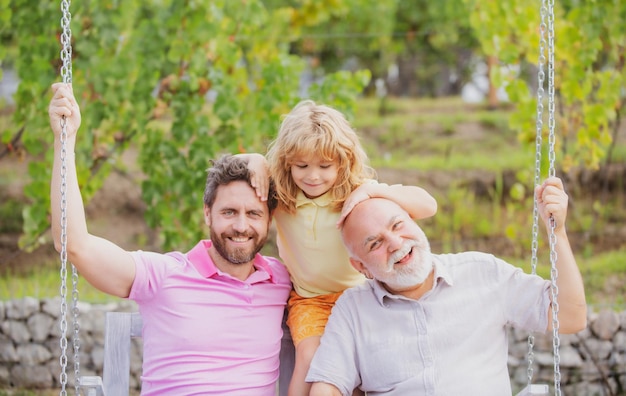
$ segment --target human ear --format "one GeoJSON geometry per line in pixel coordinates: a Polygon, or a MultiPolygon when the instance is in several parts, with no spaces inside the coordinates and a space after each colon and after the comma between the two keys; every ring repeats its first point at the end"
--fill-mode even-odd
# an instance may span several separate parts
{"type": "Polygon", "coordinates": [[[372,275],[362,262],[356,259],[352,258],[349,258],[350,262],[353,267],[359,272],[364,275],[367,279],[373,279],[372,275]]]}
{"type": "Polygon", "coordinates": [[[211,223],[211,218],[210,209],[205,203],[204,208],[204,214],[205,224],[210,227],[211,223]]]}

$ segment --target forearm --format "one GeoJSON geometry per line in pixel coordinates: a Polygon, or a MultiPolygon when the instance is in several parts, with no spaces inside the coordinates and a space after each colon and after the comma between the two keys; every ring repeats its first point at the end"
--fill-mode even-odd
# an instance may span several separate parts
{"type": "Polygon", "coordinates": [[[407,186],[399,184],[391,185],[381,184],[375,191],[376,196],[371,197],[385,198],[395,202],[408,212],[413,219],[420,219],[430,217],[436,214],[437,210],[437,201],[423,188],[415,186],[407,186]]]}
{"type": "Polygon", "coordinates": [[[556,239],[555,251],[556,255],[556,266],[558,273],[557,281],[558,291],[557,299],[559,307],[559,332],[564,334],[573,333],[580,331],[586,327],[587,315],[587,307],[583,281],[566,233],[564,229],[555,233],[556,239]]]}
{"type": "MultiPolygon", "coordinates": [[[[113,243],[109,241],[90,234],[87,227],[84,206],[78,182],[74,154],[75,141],[68,139],[66,157],[66,200],[65,204],[67,224],[66,233],[66,249],[68,261],[75,265],[85,279],[96,288],[106,293],[121,297],[128,297],[135,274],[134,262],[130,254],[113,243]]],[[[51,203],[52,233],[57,251],[61,251],[61,169],[62,165],[61,156],[61,143],[55,139],[54,150],[54,159],[51,182],[51,203]]]]}
{"type": "MultiPolygon", "coordinates": [[[[75,139],[69,138],[66,143],[66,156],[65,181],[66,189],[65,201],[67,225],[67,230],[68,254],[72,260],[71,253],[74,243],[85,240],[88,234],[85,217],[84,207],[81,194],[78,185],[74,155],[75,143],[75,139]]],[[[62,146],[59,139],[55,139],[54,146],[54,158],[51,182],[51,224],[53,237],[57,251],[61,250],[61,208],[62,200],[61,195],[62,169],[61,150],[62,146]]]]}
{"type": "Polygon", "coordinates": [[[309,396],[342,396],[342,393],[333,385],[326,383],[318,382],[313,383],[310,391],[309,396]]]}
{"type": "Polygon", "coordinates": [[[258,153],[237,153],[239,154],[234,154],[234,156],[239,157],[247,161],[251,161],[252,160],[258,161],[265,162],[265,158],[262,154],[258,153]]]}
{"type": "Polygon", "coordinates": [[[66,222],[65,237],[67,258],[81,273],[86,280],[100,290],[123,298],[128,295],[135,276],[135,267],[132,255],[111,242],[89,234],[87,227],[84,207],[78,181],[74,154],[77,132],[81,122],[80,110],[69,84],[57,83],[51,86],[54,94],[49,106],[50,125],[55,137],[54,142],[54,157],[50,189],[51,209],[51,225],[55,248],[59,251],[63,250],[62,219],[64,215],[66,222]],[[60,124],[65,117],[66,137],[65,148],[61,142],[63,131],[60,124]],[[65,197],[60,197],[63,189],[65,197]],[[61,204],[66,212],[62,213],[61,204]]]}

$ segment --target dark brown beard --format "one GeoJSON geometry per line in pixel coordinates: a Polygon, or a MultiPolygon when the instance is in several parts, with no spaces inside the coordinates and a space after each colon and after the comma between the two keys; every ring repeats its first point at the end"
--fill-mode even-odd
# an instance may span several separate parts
{"type": "MultiPolygon", "coordinates": [[[[219,236],[211,230],[210,235],[213,246],[220,256],[230,263],[238,265],[241,264],[245,264],[251,262],[264,245],[267,237],[263,238],[257,242],[252,250],[236,249],[233,251],[228,250],[223,242],[231,236],[223,234],[219,236]]],[[[252,240],[256,240],[257,234],[252,235],[242,234],[238,234],[233,237],[241,236],[252,237],[252,240]]]]}

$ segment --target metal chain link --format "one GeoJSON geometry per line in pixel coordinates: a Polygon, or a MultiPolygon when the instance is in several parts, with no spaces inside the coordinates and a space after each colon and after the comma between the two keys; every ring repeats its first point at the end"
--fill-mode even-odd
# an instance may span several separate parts
{"type": "MultiPolygon", "coordinates": [[[[550,239],[551,287],[553,340],[554,378],[555,396],[561,396],[560,351],[559,323],[558,316],[559,311],[557,278],[558,280],[558,271],[556,267],[557,259],[556,247],[557,241],[555,233],[556,223],[554,218],[550,215],[550,239]]],[[[549,82],[548,86],[549,112],[549,118],[548,122],[549,132],[549,169],[548,173],[551,177],[555,176],[555,98],[555,43],[554,20],[554,0],[548,0],[548,64],[549,82]]]]}
{"type": "MultiPolygon", "coordinates": [[[[543,112],[544,108],[543,103],[546,59],[545,55],[547,26],[546,21],[547,11],[546,0],[544,0],[540,10],[541,17],[538,66],[537,100],[535,162],[534,187],[538,187],[541,182],[541,172],[543,121],[543,112]]],[[[535,198],[533,208],[533,214],[532,237],[531,273],[535,276],[537,267],[538,236],[539,230],[539,216],[537,200],[535,198]]],[[[527,362],[528,360],[527,375],[528,385],[531,386],[534,373],[533,367],[534,359],[534,344],[535,340],[534,336],[531,332],[528,337],[528,345],[527,362]]]]}
{"type": "MultiPolygon", "coordinates": [[[[60,192],[61,198],[60,203],[61,219],[61,250],[60,254],[61,266],[60,272],[61,284],[60,291],[61,299],[60,328],[61,332],[60,345],[61,350],[60,361],[61,368],[60,379],[61,386],[60,395],[67,396],[66,386],[68,381],[67,370],[67,278],[67,121],[64,116],[60,121],[61,129],[60,141],[61,145],[61,181],[60,192]]],[[[70,21],[71,23],[70,0],[61,0],[61,7],[62,16],[61,21],[62,30],[60,39],[62,46],[60,56],[62,61],[61,72],[62,81],[67,84],[72,84],[72,54],[70,21]]],[[[74,364],[74,380],[75,394],[79,395],[80,377],[80,365],[79,352],[80,346],[78,312],[78,272],[72,264],[72,305],[73,335],[72,339],[74,364]]]]}
{"type": "MultiPolygon", "coordinates": [[[[543,131],[543,102],[546,60],[545,55],[546,41],[545,36],[547,31],[548,39],[547,43],[548,49],[548,124],[549,136],[548,149],[549,163],[548,176],[555,177],[555,86],[554,81],[555,75],[554,56],[555,52],[554,15],[554,0],[543,0],[540,11],[541,16],[538,70],[536,137],[536,146],[534,183],[536,188],[540,183],[542,139],[543,131]]],[[[556,247],[557,239],[555,233],[556,223],[552,215],[549,220],[549,236],[551,275],[552,327],[554,363],[554,380],[555,396],[561,396],[560,356],[559,352],[560,344],[558,314],[559,310],[558,299],[558,271],[556,267],[557,258],[556,247]]],[[[538,241],[538,207],[537,200],[535,200],[533,210],[532,247],[531,268],[532,274],[536,274],[538,241]]],[[[527,374],[529,387],[532,383],[534,352],[534,337],[531,333],[528,338],[528,365],[527,374]]]]}
{"type": "Polygon", "coordinates": [[[74,380],[75,394],[80,395],[80,345],[81,347],[80,338],[80,329],[78,300],[78,273],[76,268],[72,264],[72,312],[73,334],[72,343],[73,347],[74,371],[74,380]]]}
{"type": "Polygon", "coordinates": [[[72,82],[72,58],[71,35],[70,23],[71,19],[70,7],[71,1],[69,0],[61,0],[61,10],[62,14],[61,23],[62,30],[61,35],[61,41],[62,47],[60,55],[62,61],[61,74],[63,82],[68,84],[72,82]]]}

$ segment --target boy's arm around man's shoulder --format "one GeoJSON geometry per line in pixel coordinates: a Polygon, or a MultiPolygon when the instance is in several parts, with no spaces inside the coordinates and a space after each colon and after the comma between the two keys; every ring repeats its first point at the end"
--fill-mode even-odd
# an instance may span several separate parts
{"type": "Polygon", "coordinates": [[[336,386],[327,383],[321,382],[313,383],[310,391],[309,396],[342,396],[342,394],[336,386]]]}

